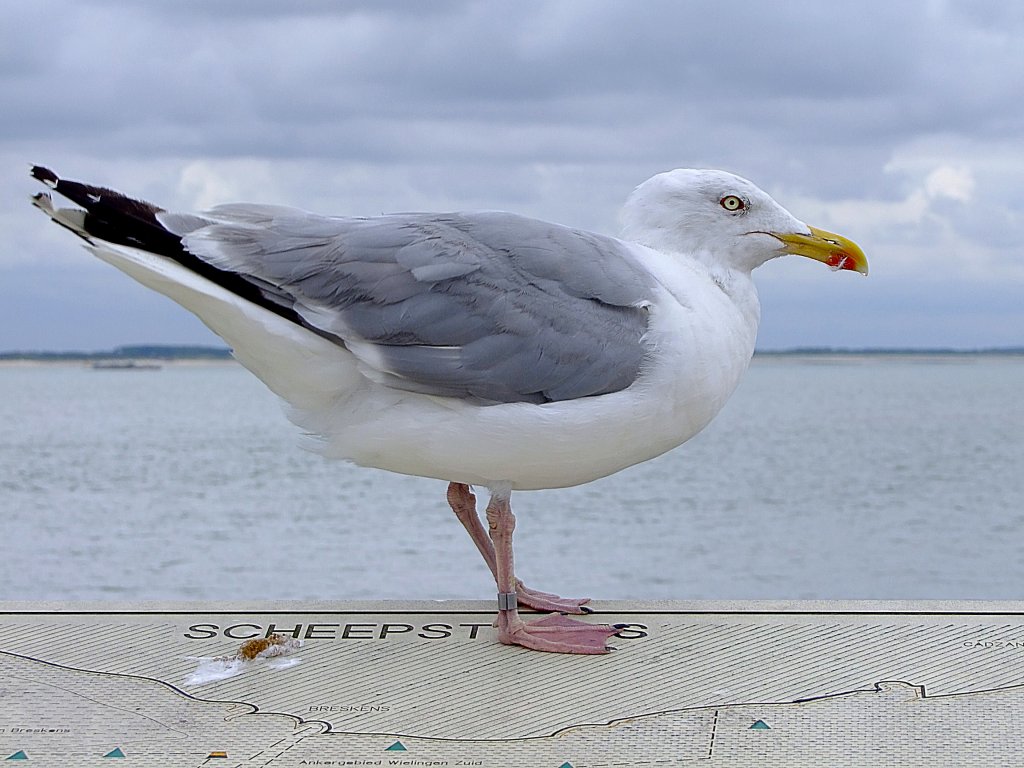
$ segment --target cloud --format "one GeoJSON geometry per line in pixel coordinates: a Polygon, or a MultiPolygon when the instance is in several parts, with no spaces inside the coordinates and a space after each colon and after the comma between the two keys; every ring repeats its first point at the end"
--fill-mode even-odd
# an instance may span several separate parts
{"type": "MultiPolygon", "coordinates": [[[[951,200],[961,203],[969,203],[975,186],[973,175],[969,168],[962,166],[939,165],[917,179],[901,199],[848,199],[833,201],[827,204],[808,202],[809,207],[815,206],[824,210],[827,218],[832,221],[845,221],[869,230],[886,231],[898,227],[905,231],[909,228],[936,224],[944,220],[944,215],[940,211],[943,200],[951,200]]],[[[906,173],[890,167],[889,173],[906,173]]]]}
{"type": "Polygon", "coordinates": [[[947,198],[966,203],[970,201],[974,190],[975,182],[972,172],[966,166],[954,167],[946,165],[942,165],[930,172],[924,181],[924,195],[930,199],[947,198]]]}
{"type": "MultiPolygon", "coordinates": [[[[634,185],[656,172],[679,166],[723,167],[746,176],[770,191],[799,217],[861,240],[873,261],[870,282],[913,295],[920,270],[941,265],[950,283],[932,286],[955,297],[960,279],[997,293],[1021,277],[1024,104],[1015,73],[1024,67],[1024,16],[1012,3],[970,2],[719,4],[657,0],[640,5],[602,0],[500,4],[471,0],[427,3],[236,0],[174,3],[40,0],[10,7],[0,34],[0,174],[13,181],[0,188],[1,268],[58,263],[71,284],[81,259],[63,232],[42,226],[25,205],[27,163],[51,163],[63,173],[108,185],[178,208],[203,207],[229,199],[252,199],[360,216],[398,210],[498,208],[614,233],[618,208],[634,185]]],[[[786,280],[800,292],[823,277],[817,272],[771,264],[759,276],[768,296],[783,295],[786,280]]],[[[833,297],[854,307],[868,287],[833,297]]],[[[56,345],[62,332],[57,311],[48,322],[56,345]]],[[[765,309],[797,317],[795,303],[765,309]]],[[[25,288],[16,277],[0,301],[25,288]]],[[[16,331],[8,331],[0,346],[16,343],[16,331]]]]}

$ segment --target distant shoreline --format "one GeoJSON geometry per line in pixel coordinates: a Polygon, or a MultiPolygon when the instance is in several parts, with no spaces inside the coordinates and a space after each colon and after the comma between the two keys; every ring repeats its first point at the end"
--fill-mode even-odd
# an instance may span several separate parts
{"type": "Polygon", "coordinates": [[[968,349],[944,348],[855,348],[799,347],[779,350],[757,350],[754,356],[805,356],[809,357],[850,356],[867,356],[876,357],[885,356],[900,357],[993,356],[1024,356],[1024,347],[999,347],[968,349]]]}
{"type": "Polygon", "coordinates": [[[12,364],[81,363],[86,364],[136,361],[141,362],[158,362],[162,364],[174,362],[221,362],[234,360],[229,349],[220,347],[176,345],[133,345],[117,347],[111,350],[90,351],[20,351],[0,352],[0,364],[12,364]]]}
{"type": "MultiPolygon", "coordinates": [[[[95,365],[108,359],[79,359],[71,358],[49,359],[39,359],[0,357],[0,369],[66,367],[96,368],[100,370],[123,370],[116,367],[107,368],[95,365]]],[[[241,365],[232,357],[222,359],[205,358],[145,359],[137,359],[139,369],[144,370],[148,364],[155,364],[156,368],[219,367],[232,367],[241,365]]],[[[132,365],[124,367],[130,369],[132,365]]]]}

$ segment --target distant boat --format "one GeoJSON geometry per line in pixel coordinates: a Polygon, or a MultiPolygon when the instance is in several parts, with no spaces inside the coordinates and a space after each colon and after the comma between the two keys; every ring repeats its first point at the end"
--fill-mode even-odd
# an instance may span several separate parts
{"type": "Polygon", "coordinates": [[[93,362],[91,367],[96,370],[158,370],[162,368],[161,364],[149,362],[141,363],[133,360],[105,360],[93,362]]]}

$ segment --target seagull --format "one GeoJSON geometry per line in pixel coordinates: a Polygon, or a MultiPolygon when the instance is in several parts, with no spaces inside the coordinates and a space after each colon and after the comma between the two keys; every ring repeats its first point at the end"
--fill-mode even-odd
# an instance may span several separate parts
{"type": "Polygon", "coordinates": [[[499,642],[552,653],[603,654],[622,625],[590,624],[567,615],[591,613],[586,599],[565,598],[525,586],[514,571],[512,491],[580,485],[660,455],[690,439],[708,424],[730,397],[753,355],[760,310],[751,272],[784,253],[809,257],[835,269],[867,273],[867,259],[855,242],[799,221],[753,183],[725,171],[678,169],[656,175],[635,188],[623,208],[621,237],[615,238],[504,212],[392,214],[366,218],[324,216],[289,207],[242,203],[221,205],[200,213],[176,213],[105,188],[63,179],[45,167],[33,166],[31,176],[79,207],[55,208],[48,192],[33,196],[33,205],[81,238],[90,252],[194,313],[230,346],[236,358],[286,402],[290,420],[319,439],[319,450],[331,459],[449,482],[446,500],[481,554],[497,584],[499,642]],[[473,487],[487,488],[486,527],[478,514],[473,487]],[[520,606],[549,614],[529,622],[520,614],[520,606]]]}

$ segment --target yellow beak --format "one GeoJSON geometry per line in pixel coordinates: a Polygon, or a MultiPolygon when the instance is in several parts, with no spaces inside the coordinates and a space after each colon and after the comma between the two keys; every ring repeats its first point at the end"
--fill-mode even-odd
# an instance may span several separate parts
{"type": "Polygon", "coordinates": [[[860,247],[850,240],[842,236],[812,227],[810,227],[811,235],[784,233],[769,233],[784,244],[783,253],[805,256],[822,262],[836,270],[853,270],[865,275],[868,273],[867,259],[860,247]]]}

